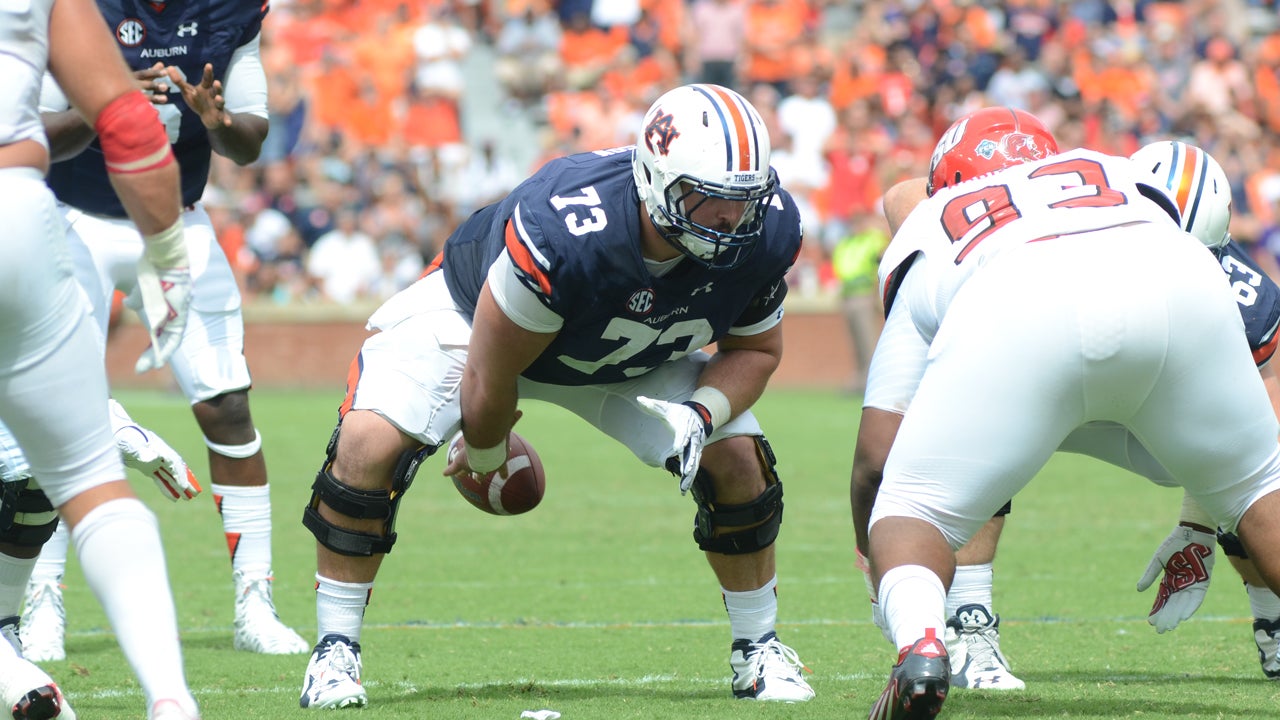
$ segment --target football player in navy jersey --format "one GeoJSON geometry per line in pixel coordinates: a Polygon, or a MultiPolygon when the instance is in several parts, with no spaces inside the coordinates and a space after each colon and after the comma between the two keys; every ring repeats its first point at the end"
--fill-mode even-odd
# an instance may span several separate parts
{"type": "MultiPolygon", "coordinates": [[[[185,241],[192,260],[192,309],[183,340],[171,363],[176,381],[190,402],[207,447],[211,487],[231,554],[235,591],[235,648],[270,654],[305,653],[310,645],[277,618],[272,595],[271,508],[260,436],[253,425],[248,397],[251,380],[243,352],[244,336],[240,297],[232,271],[216,239],[211,221],[200,203],[208,178],[212,151],[245,165],[256,159],[268,131],[266,79],[259,56],[260,29],[269,8],[263,0],[148,2],[144,0],[100,0],[99,7],[123,54],[163,122],[180,167],[185,241]]],[[[47,78],[40,105],[55,162],[48,177],[66,220],[76,275],[92,301],[94,318],[105,337],[113,291],[126,292],[128,305],[137,306],[135,263],[143,243],[106,178],[101,145],[92,128],[67,109],[57,85],[47,78]]],[[[63,657],[63,618],[59,581],[65,567],[66,543],[56,536],[45,548],[29,585],[21,635],[29,656],[44,660],[63,657]]]]}
{"type": "Polygon", "coordinates": [[[360,677],[362,619],[382,557],[395,545],[394,515],[419,463],[463,431],[464,449],[444,467],[445,474],[502,472],[519,399],[538,399],[565,407],[631,450],[643,463],[672,471],[695,504],[694,537],[720,583],[731,627],[732,693],[740,699],[804,701],[814,697],[797,654],[776,638],[775,542],[782,519],[782,491],[773,454],[751,409],[781,359],[785,276],[801,246],[798,210],[769,167],[770,139],[758,112],[739,94],[715,85],[686,85],[663,94],[646,113],[636,146],[574,155],[551,161],[499,202],[479,210],[456,229],[426,276],[379,307],[368,323],[374,331],[353,363],[348,393],[302,521],[317,537],[317,643],[307,668],[299,704],[312,709],[364,705],[368,699],[360,677]],[[699,349],[715,343],[714,355],[699,349]]]}

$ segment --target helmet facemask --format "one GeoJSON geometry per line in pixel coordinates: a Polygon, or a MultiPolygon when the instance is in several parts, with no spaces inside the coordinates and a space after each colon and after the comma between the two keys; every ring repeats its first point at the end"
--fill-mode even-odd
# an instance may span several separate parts
{"type": "Polygon", "coordinates": [[[766,213],[778,183],[776,173],[771,168],[763,185],[741,188],[734,188],[687,176],[681,176],[665,188],[662,204],[648,209],[662,237],[688,257],[707,267],[721,269],[732,268],[745,260],[762,234],[766,213]],[[722,200],[742,204],[742,212],[733,227],[717,228],[694,220],[705,205],[712,200],[722,200]]]}

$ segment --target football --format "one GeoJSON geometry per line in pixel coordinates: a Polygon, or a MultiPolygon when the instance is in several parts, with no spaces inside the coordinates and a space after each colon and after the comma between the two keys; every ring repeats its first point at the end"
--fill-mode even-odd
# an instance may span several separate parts
{"type": "MultiPolygon", "coordinates": [[[[514,431],[509,434],[507,462],[508,476],[504,479],[496,471],[489,473],[478,480],[463,474],[453,476],[454,485],[460,494],[472,505],[488,513],[496,515],[516,515],[530,511],[541,502],[545,489],[545,479],[542,463],[532,445],[514,431]]],[[[463,440],[460,433],[450,446],[448,458],[452,460],[462,447],[463,440]]]]}

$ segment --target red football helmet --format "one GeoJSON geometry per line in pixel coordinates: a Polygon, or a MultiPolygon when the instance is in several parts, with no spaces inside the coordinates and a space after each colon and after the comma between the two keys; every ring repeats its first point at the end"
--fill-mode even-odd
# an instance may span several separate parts
{"type": "Polygon", "coordinates": [[[988,107],[970,113],[956,120],[941,137],[932,154],[926,193],[931,196],[939,189],[1019,163],[1041,159],[1058,153],[1058,145],[1052,134],[1040,120],[1028,112],[1008,107],[988,107]]]}

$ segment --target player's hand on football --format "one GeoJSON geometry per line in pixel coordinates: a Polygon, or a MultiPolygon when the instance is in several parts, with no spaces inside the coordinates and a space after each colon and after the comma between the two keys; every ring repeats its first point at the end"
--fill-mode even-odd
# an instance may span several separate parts
{"type": "Polygon", "coordinates": [[[203,489],[181,456],[159,436],[134,422],[121,405],[112,398],[110,402],[112,428],[116,445],[126,465],[153,478],[164,495],[173,501],[195,498],[203,489]]]}
{"type": "Polygon", "coordinates": [[[178,348],[184,333],[192,293],[192,280],[188,267],[156,267],[144,252],[137,264],[137,286],[142,302],[139,312],[144,318],[149,329],[151,344],[136,363],[135,371],[140,374],[163,366],[178,348]]]}
{"type": "Polygon", "coordinates": [[[1215,554],[1216,534],[1184,525],[1178,525],[1158,548],[1137,586],[1139,592],[1144,591],[1163,573],[1159,588],[1147,620],[1160,633],[1176,628],[1180,622],[1192,616],[1202,603],[1210,583],[1215,554]]]}
{"type": "Polygon", "coordinates": [[[232,123],[231,115],[225,111],[225,99],[222,81],[215,79],[212,64],[206,62],[200,82],[193,84],[188,82],[179,68],[173,67],[167,69],[169,78],[179,89],[186,104],[199,115],[206,129],[215,130],[224,127],[229,127],[232,123]]]}
{"type": "Polygon", "coordinates": [[[707,421],[689,405],[668,402],[639,395],[637,400],[645,411],[652,416],[663,420],[673,432],[673,442],[667,454],[670,459],[667,468],[680,477],[680,490],[683,495],[689,490],[698,471],[703,447],[710,431],[707,421]]]}
{"type": "MultiPolygon", "coordinates": [[[[460,431],[450,442],[445,468],[442,474],[448,477],[466,473],[478,478],[496,471],[501,478],[507,478],[508,469],[505,460],[495,468],[479,469],[473,468],[466,449],[466,444],[460,431]]],[[[507,453],[507,444],[508,438],[504,438],[502,445],[502,454],[505,459],[507,453]]],[[[512,426],[522,417],[522,411],[516,409],[512,426]]]]}

